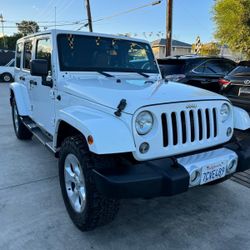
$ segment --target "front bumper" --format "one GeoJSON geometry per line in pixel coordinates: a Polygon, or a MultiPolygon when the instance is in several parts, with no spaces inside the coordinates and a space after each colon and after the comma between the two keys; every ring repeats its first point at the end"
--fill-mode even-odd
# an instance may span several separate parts
{"type": "MultiPolygon", "coordinates": [[[[166,158],[142,162],[136,164],[132,164],[119,168],[111,169],[93,170],[95,180],[98,191],[104,196],[112,198],[151,198],[161,196],[170,196],[182,193],[188,190],[190,183],[190,176],[185,167],[178,163],[176,158],[170,157],[172,158],[166,158]]],[[[238,158],[238,164],[236,172],[244,171],[250,168],[250,136],[245,136],[242,140],[233,142],[223,145],[223,147],[231,150],[237,154],[238,158]]],[[[230,175],[223,178],[227,179],[230,175]]]]}

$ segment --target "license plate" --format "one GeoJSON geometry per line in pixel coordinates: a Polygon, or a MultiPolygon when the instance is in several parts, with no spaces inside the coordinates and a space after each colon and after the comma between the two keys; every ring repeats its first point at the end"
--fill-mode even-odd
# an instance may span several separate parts
{"type": "Polygon", "coordinates": [[[239,90],[239,96],[249,96],[250,94],[250,87],[241,87],[239,90]]]}
{"type": "Polygon", "coordinates": [[[223,178],[226,174],[226,161],[220,161],[222,162],[217,163],[202,167],[201,183],[200,181],[200,183],[201,185],[218,179],[223,178]]]}

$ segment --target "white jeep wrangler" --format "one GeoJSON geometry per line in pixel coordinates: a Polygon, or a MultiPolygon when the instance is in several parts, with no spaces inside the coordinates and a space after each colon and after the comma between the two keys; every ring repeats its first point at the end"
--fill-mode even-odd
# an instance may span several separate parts
{"type": "Polygon", "coordinates": [[[168,82],[162,79],[149,43],[140,40],[101,34],[68,31],[52,30],[25,37],[17,41],[15,68],[15,82],[10,85],[10,101],[12,108],[13,123],[16,135],[19,139],[29,139],[34,135],[59,158],[59,176],[62,193],[69,215],[77,227],[83,231],[89,230],[112,221],[118,211],[119,199],[126,198],[168,196],[182,193],[192,187],[209,183],[216,183],[229,177],[232,173],[250,168],[250,151],[249,140],[237,141],[234,137],[234,129],[245,130],[250,127],[248,114],[243,110],[233,107],[228,99],[220,95],[197,88],[173,82],[168,82]]]}

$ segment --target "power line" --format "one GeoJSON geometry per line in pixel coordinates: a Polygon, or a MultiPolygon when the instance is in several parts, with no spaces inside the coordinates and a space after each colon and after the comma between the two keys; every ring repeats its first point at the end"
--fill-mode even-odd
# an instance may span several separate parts
{"type": "MultiPolygon", "coordinates": [[[[137,7],[124,11],[116,13],[112,15],[100,18],[93,21],[93,23],[101,22],[102,21],[107,20],[123,15],[151,6],[154,6],[159,4],[163,1],[161,0],[157,1],[156,1],[137,7]]],[[[85,22],[89,19],[82,19],[80,20],[73,21],[71,22],[62,21],[57,21],[56,27],[70,26],[77,25],[82,25],[76,30],[81,30],[83,27],[87,27],[88,26],[88,22],[85,22]]],[[[51,27],[55,27],[55,21],[46,21],[41,20],[37,21],[34,21],[40,26],[38,27],[46,29],[51,27]],[[49,24],[47,25],[40,25],[42,24],[49,24]]],[[[20,21],[14,20],[5,20],[2,22],[9,23],[20,23],[20,21]]],[[[16,24],[15,26],[10,25],[6,26],[5,24],[5,28],[11,29],[15,29],[17,28],[16,24]]],[[[67,4],[67,7],[72,4],[72,1],[67,4]]],[[[67,9],[65,5],[63,9],[67,9]]],[[[29,25],[27,26],[31,26],[33,25],[29,25]]]]}
{"type": "MultiPolygon", "coordinates": [[[[137,7],[121,12],[119,12],[115,14],[101,18],[97,19],[91,22],[94,23],[99,22],[105,20],[111,19],[116,17],[130,13],[138,10],[144,8],[151,6],[155,6],[156,5],[161,4],[162,0],[158,0],[160,1],[155,1],[141,6],[137,7]]],[[[81,26],[78,30],[80,30],[84,27],[88,26],[88,23],[84,24],[86,25],[81,26]]]]}
{"type": "MultiPolygon", "coordinates": [[[[5,20],[2,22],[7,23],[18,23],[21,21],[19,20],[5,20]]],[[[39,23],[43,23],[48,24],[46,23],[50,24],[48,23],[54,23],[54,21],[45,21],[31,20],[34,21],[39,24],[39,23]]],[[[59,23],[63,23],[76,22],[72,20],[73,21],[65,20],[60,20],[56,22],[59,23]]],[[[81,21],[87,21],[87,19],[80,19],[82,20],[78,20],[81,21]]]]}
{"type": "Polygon", "coordinates": [[[56,2],[54,0],[50,0],[47,4],[44,9],[42,9],[38,15],[39,18],[46,16],[47,16],[48,13],[52,8],[55,4],[54,2],[56,2]]]}
{"type": "MultiPolygon", "coordinates": [[[[57,27],[58,26],[66,26],[77,25],[82,24],[86,21],[78,20],[80,21],[77,21],[65,23],[56,24],[57,27]]],[[[43,28],[47,28],[56,26],[55,25],[53,24],[49,24],[51,25],[41,25],[38,27],[43,28]]],[[[17,28],[17,26],[5,26],[5,28],[17,28]]],[[[31,24],[24,24],[26,25],[21,25],[22,27],[29,26],[34,26],[31,24]]],[[[54,20],[53,23],[55,22],[54,20]]],[[[16,23],[19,24],[21,23],[16,23]]]]}
{"type": "Polygon", "coordinates": [[[97,22],[113,18],[126,14],[136,11],[143,8],[156,5],[161,3],[161,1],[154,1],[154,2],[140,6],[126,11],[120,12],[116,14],[110,15],[112,16],[107,16],[93,21],[93,22],[97,22]]]}
{"type": "Polygon", "coordinates": [[[73,4],[74,0],[70,0],[72,1],[67,1],[65,5],[60,9],[59,8],[58,15],[58,16],[62,15],[65,11],[67,9],[73,4]]]}

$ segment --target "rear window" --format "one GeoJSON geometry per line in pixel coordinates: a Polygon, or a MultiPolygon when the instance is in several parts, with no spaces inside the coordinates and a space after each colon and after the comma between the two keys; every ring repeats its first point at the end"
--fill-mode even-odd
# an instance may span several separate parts
{"type": "Polygon", "coordinates": [[[235,66],[235,63],[231,61],[225,60],[220,60],[216,59],[214,60],[209,60],[202,64],[194,70],[196,71],[194,72],[205,74],[224,74],[224,75],[231,71],[235,66]]]}
{"type": "Polygon", "coordinates": [[[231,76],[250,76],[250,67],[246,66],[239,66],[237,67],[228,74],[231,76]]]}
{"type": "Polygon", "coordinates": [[[185,61],[177,60],[158,60],[158,63],[162,73],[163,77],[168,76],[166,75],[180,74],[184,74],[185,72],[185,68],[186,64],[185,61]]]}

